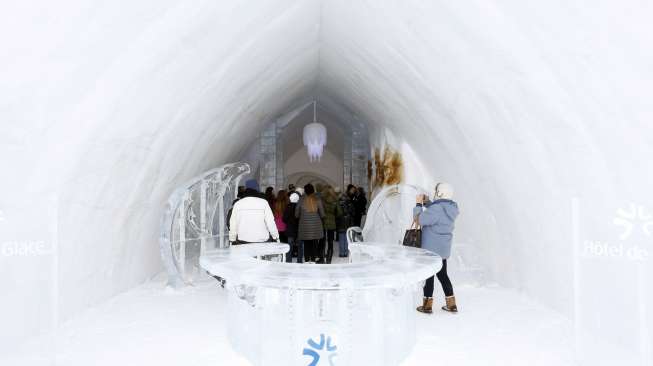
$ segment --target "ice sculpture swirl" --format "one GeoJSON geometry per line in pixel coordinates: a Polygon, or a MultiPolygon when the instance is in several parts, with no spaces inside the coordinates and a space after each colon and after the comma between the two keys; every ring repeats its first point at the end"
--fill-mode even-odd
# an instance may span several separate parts
{"type": "Polygon", "coordinates": [[[411,226],[412,220],[412,210],[415,205],[415,198],[417,194],[428,194],[426,190],[417,186],[405,184],[399,184],[385,187],[376,193],[367,211],[367,218],[362,231],[362,234],[366,241],[381,241],[385,243],[390,243],[401,244],[406,229],[411,226]]]}
{"type": "Polygon", "coordinates": [[[242,176],[250,173],[250,166],[245,163],[231,163],[208,171],[190,180],[172,193],[168,200],[161,223],[160,249],[163,262],[168,275],[168,285],[176,288],[192,281],[192,276],[199,273],[199,258],[205,251],[217,248],[223,248],[228,246],[225,217],[233,199],[236,197],[238,184],[242,176]]]}

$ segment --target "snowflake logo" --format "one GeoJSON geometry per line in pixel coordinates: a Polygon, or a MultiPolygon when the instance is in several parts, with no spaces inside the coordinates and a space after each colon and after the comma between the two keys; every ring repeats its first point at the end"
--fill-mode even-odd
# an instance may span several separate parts
{"type": "Polygon", "coordinates": [[[616,216],[613,220],[613,223],[617,226],[622,227],[623,231],[619,239],[623,241],[627,239],[632,235],[636,220],[641,223],[643,232],[648,236],[651,236],[653,229],[653,215],[647,212],[643,206],[631,203],[627,209],[623,209],[621,208],[617,209],[616,216]]]}
{"type": "Polygon", "coordinates": [[[329,366],[334,366],[333,358],[337,356],[336,350],[338,346],[332,345],[332,340],[330,336],[325,338],[325,334],[320,334],[320,339],[319,344],[310,338],[306,341],[309,347],[303,348],[303,355],[310,356],[312,357],[312,359],[308,366],[318,366],[320,359],[320,353],[328,353],[328,358],[329,366]]]}

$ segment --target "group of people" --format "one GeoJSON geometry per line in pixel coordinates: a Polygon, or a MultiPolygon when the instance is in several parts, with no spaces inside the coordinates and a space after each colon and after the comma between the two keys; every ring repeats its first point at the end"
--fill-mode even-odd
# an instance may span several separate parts
{"type": "Polygon", "coordinates": [[[234,245],[259,242],[277,241],[288,243],[292,249],[286,256],[286,262],[292,262],[295,256],[298,262],[331,263],[334,252],[334,242],[338,243],[338,253],[341,258],[349,256],[346,235],[347,229],[354,226],[360,226],[367,209],[367,199],[363,188],[349,185],[344,193],[339,188],[320,184],[314,185],[308,184],[301,188],[289,185],[287,190],[283,189],[275,193],[274,188],[268,187],[264,192],[260,192],[257,180],[251,179],[246,181],[245,186],[239,188],[238,196],[227,216],[230,242],[234,245]]]}
{"type": "MultiPolygon", "coordinates": [[[[334,241],[339,242],[339,257],[349,256],[346,234],[347,229],[353,226],[360,226],[367,207],[367,201],[363,188],[349,185],[344,193],[330,186],[306,184],[302,189],[290,185],[287,190],[280,190],[275,194],[273,187],[268,187],[264,193],[260,192],[257,181],[250,178],[243,187],[239,187],[238,197],[228,215],[229,240],[234,245],[257,242],[277,241],[288,243],[292,249],[286,256],[286,261],[291,262],[296,255],[298,262],[331,263],[334,252],[334,241]]],[[[440,283],[445,294],[445,304],[442,309],[449,312],[458,312],[452,284],[447,273],[447,261],[450,256],[454,226],[459,211],[457,203],[452,200],[453,188],[448,183],[438,183],[435,187],[433,202],[425,195],[418,195],[413,213],[414,222],[422,229],[421,247],[437,254],[442,258],[442,267],[436,275],[427,279],[423,291],[424,295],[422,304],[416,310],[423,313],[432,313],[435,276],[440,283]]]]}

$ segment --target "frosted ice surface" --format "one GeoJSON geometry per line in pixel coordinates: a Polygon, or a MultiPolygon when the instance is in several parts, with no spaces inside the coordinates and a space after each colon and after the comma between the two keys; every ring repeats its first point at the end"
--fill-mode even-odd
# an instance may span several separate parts
{"type": "Polygon", "coordinates": [[[249,165],[244,163],[231,163],[208,171],[190,180],[172,193],[168,201],[161,224],[160,246],[162,259],[169,277],[169,285],[177,287],[192,280],[192,276],[199,273],[199,257],[204,251],[214,248],[223,248],[228,246],[227,230],[225,223],[225,217],[237,193],[237,188],[241,177],[249,173],[250,169],[249,165]]]}
{"type": "Polygon", "coordinates": [[[262,243],[214,250],[203,255],[200,260],[201,266],[212,274],[225,279],[229,297],[228,318],[229,337],[235,349],[256,365],[302,365],[325,358],[334,364],[355,364],[396,365],[409,354],[415,342],[415,325],[414,294],[422,281],[439,270],[441,261],[438,256],[426,250],[379,243],[362,242],[351,245],[350,251],[360,253],[351,257],[358,259],[352,263],[323,265],[262,261],[255,257],[287,251],[287,244],[262,243]]]}
{"type": "Polygon", "coordinates": [[[363,238],[367,241],[374,241],[398,244],[401,244],[405,231],[411,226],[412,220],[412,209],[415,205],[415,199],[418,194],[429,194],[425,189],[413,185],[401,184],[386,187],[375,195],[367,211],[366,219],[363,228],[363,238]]]}
{"type": "MultiPolygon", "coordinates": [[[[225,291],[217,291],[214,279],[198,282],[196,286],[183,288],[170,294],[160,292],[165,283],[164,278],[157,278],[85,313],[62,326],[56,337],[56,349],[49,334],[35,339],[0,356],[0,365],[23,366],[55,365],[60,366],[107,366],[130,365],[177,366],[183,365],[206,366],[252,366],[251,362],[235,352],[229,341],[229,299],[225,291]],[[107,351],[108,343],[120,351],[107,351]]],[[[436,359],[440,365],[477,366],[499,365],[504,366],[565,366],[574,364],[570,325],[564,318],[510,290],[499,288],[460,288],[457,293],[465,300],[465,312],[452,317],[448,314],[418,315],[416,323],[417,337],[413,351],[405,361],[394,365],[409,366],[423,366],[436,359]]],[[[302,354],[305,347],[310,348],[307,342],[293,352],[302,354]]],[[[273,314],[269,316],[289,320],[286,314],[273,314]]],[[[340,348],[346,346],[332,338],[331,344],[340,348]]],[[[334,365],[343,365],[342,359],[334,357],[334,365]]],[[[310,337],[319,345],[319,335],[310,337]]],[[[326,356],[319,365],[329,365],[326,356]]],[[[302,356],[301,361],[309,361],[311,356],[302,356]]],[[[262,343],[268,340],[256,336],[262,343]]],[[[369,316],[358,312],[357,316],[369,316]]],[[[305,366],[310,362],[301,362],[305,366]]]]}

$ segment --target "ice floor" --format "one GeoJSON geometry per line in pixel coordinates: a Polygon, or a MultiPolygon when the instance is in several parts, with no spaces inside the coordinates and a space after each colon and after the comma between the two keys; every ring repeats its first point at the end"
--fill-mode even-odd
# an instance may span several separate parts
{"type": "MultiPolygon", "coordinates": [[[[163,275],[141,286],[121,295],[98,307],[92,308],[73,320],[62,325],[56,337],[45,335],[24,344],[5,360],[0,360],[0,365],[44,365],[69,366],[134,365],[179,366],[249,365],[247,361],[232,351],[226,338],[224,308],[226,293],[212,280],[202,282],[194,287],[175,292],[164,290],[163,275]]],[[[419,314],[418,341],[412,354],[403,365],[448,365],[573,365],[571,327],[567,320],[512,291],[496,287],[475,288],[464,287],[456,289],[461,312],[455,315],[437,311],[431,316],[419,314]]]]}

